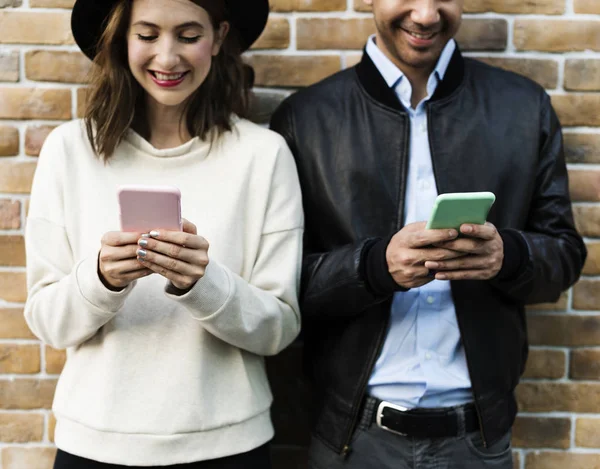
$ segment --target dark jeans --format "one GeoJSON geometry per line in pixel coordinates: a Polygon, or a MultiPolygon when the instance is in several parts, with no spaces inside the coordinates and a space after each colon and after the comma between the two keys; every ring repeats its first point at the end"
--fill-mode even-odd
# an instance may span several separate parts
{"type": "Polygon", "coordinates": [[[249,452],[222,458],[198,462],[165,466],[127,466],[103,463],[87,459],[58,450],[54,465],[54,469],[147,469],[150,467],[169,469],[271,469],[270,452],[270,445],[266,444],[249,452]]]}
{"type": "Polygon", "coordinates": [[[345,458],[330,449],[319,440],[313,437],[309,453],[309,469],[485,469],[489,468],[502,469],[513,469],[510,432],[493,445],[485,448],[479,432],[464,433],[464,415],[458,411],[458,426],[461,430],[457,436],[440,438],[417,438],[401,436],[380,428],[376,423],[371,423],[374,410],[367,407],[364,411],[359,425],[351,443],[351,451],[345,458]]]}

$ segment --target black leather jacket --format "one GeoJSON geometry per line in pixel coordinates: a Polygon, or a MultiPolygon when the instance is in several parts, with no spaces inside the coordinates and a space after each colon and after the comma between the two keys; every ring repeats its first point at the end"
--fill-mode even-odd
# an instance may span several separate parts
{"type": "MultiPolygon", "coordinates": [[[[316,386],[318,400],[314,435],[337,452],[347,452],[369,378],[385,338],[392,296],[398,288],[387,271],[385,248],[390,237],[402,227],[409,147],[409,116],[365,53],[362,62],[288,98],[272,117],[271,127],[284,136],[296,159],[302,186],[306,223],[301,296],[305,361],[316,386]]],[[[517,411],[514,390],[523,371],[528,350],[524,304],[553,301],[578,279],[586,256],[585,245],[574,227],[559,123],[544,89],[530,80],[462,56],[457,49],[444,78],[427,107],[431,154],[438,192],[493,191],[497,198],[488,219],[499,229],[505,244],[505,259],[499,276],[490,281],[455,281],[451,286],[484,441],[492,444],[510,429],[517,411]]]]}

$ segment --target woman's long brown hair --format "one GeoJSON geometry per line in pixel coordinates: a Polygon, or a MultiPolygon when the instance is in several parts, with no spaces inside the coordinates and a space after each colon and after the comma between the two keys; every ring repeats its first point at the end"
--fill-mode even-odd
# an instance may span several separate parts
{"type": "MultiPolygon", "coordinates": [[[[145,114],[145,91],[134,78],[128,64],[126,36],[131,15],[131,0],[121,0],[114,7],[98,45],[98,52],[94,60],[95,66],[92,70],[84,120],[88,137],[95,153],[105,161],[109,159],[129,128],[133,127],[146,139],[150,139],[150,130],[145,114]]],[[[252,84],[252,71],[241,59],[239,42],[235,29],[231,27],[217,56],[213,57],[211,68],[204,82],[188,99],[182,116],[190,135],[211,140],[231,130],[231,114],[241,117],[248,117],[249,91],[252,84]]],[[[216,32],[222,21],[226,20],[225,2],[190,0],[207,10],[216,32]]]]}

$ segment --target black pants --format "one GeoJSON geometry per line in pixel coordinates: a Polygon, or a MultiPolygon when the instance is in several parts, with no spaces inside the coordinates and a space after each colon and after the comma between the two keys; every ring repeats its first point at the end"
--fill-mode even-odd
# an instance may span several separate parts
{"type": "MultiPolygon", "coordinates": [[[[270,445],[266,444],[249,452],[222,458],[198,462],[165,466],[152,466],[152,467],[168,469],[271,469],[270,454],[270,445]]],[[[103,463],[76,456],[58,449],[54,465],[54,469],[149,469],[150,466],[126,466],[103,463]]]]}

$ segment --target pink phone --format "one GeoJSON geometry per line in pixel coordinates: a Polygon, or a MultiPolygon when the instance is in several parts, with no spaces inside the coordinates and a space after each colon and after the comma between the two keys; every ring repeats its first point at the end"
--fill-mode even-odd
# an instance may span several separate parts
{"type": "Polygon", "coordinates": [[[121,227],[122,231],[146,233],[154,229],[163,229],[177,231],[182,231],[181,202],[181,194],[178,188],[170,186],[124,185],[119,188],[118,193],[121,227]]]}

